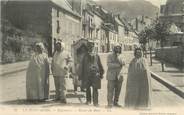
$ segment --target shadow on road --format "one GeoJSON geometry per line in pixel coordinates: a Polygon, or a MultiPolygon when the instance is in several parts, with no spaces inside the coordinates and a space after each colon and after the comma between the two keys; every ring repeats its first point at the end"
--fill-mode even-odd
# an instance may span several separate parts
{"type": "Polygon", "coordinates": [[[159,89],[152,89],[153,92],[169,92],[171,90],[165,90],[161,89],[163,90],[159,89]]]}
{"type": "Polygon", "coordinates": [[[15,100],[3,102],[0,104],[7,105],[41,105],[50,103],[54,103],[54,101],[30,101],[23,99],[21,100],[15,100]]]}
{"type": "MultiPolygon", "coordinates": [[[[54,102],[55,96],[53,93],[52,95],[48,96],[50,97],[49,100],[43,101],[29,101],[25,99],[19,100],[15,100],[9,101],[1,102],[1,104],[6,105],[39,105],[48,104],[52,104],[52,102],[55,106],[57,102],[58,102],[59,105],[61,105],[61,103],[59,103],[59,101],[56,102],[55,100],[54,102]]],[[[80,93],[82,92],[78,93],[74,93],[74,91],[70,91],[69,89],[68,94],[66,94],[66,98],[68,99],[72,98],[76,98],[78,99],[80,103],[77,104],[80,104],[82,103],[82,98],[85,98],[84,94],[80,93]]],[[[54,92],[56,91],[52,91],[50,92],[54,92]]],[[[73,103],[72,104],[73,106],[73,103]]]]}

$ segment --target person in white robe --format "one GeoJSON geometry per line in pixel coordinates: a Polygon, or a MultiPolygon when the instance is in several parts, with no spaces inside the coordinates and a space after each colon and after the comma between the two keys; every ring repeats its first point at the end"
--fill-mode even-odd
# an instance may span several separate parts
{"type": "Polygon", "coordinates": [[[140,109],[150,109],[151,105],[151,83],[150,72],[149,72],[146,60],[142,57],[142,51],[140,48],[136,48],[134,54],[135,58],[133,58],[133,59],[130,63],[128,71],[127,86],[126,85],[125,103],[125,107],[129,108],[140,109]]]}
{"type": "Polygon", "coordinates": [[[65,44],[63,42],[59,41],[57,41],[56,46],[56,50],[54,54],[51,66],[51,69],[53,74],[55,86],[56,92],[56,99],[54,100],[59,101],[62,103],[67,103],[66,98],[66,83],[67,77],[66,79],[69,69],[68,60],[69,62],[70,57],[69,53],[63,48],[65,48],[65,44]]]}
{"type": "Polygon", "coordinates": [[[43,43],[40,42],[35,44],[35,52],[33,56],[32,56],[27,69],[26,78],[26,92],[27,100],[32,101],[43,101],[47,99],[48,99],[49,95],[49,60],[47,55],[44,51],[45,49],[43,43]]]}

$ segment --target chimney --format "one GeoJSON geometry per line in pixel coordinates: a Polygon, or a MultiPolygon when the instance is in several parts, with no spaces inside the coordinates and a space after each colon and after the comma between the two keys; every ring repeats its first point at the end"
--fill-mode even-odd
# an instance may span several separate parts
{"type": "Polygon", "coordinates": [[[136,18],[136,29],[138,32],[138,18],[136,18]]]}

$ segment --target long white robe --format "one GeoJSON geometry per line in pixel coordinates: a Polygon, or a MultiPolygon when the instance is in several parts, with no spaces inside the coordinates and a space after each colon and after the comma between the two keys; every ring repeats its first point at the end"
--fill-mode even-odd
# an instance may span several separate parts
{"type": "Polygon", "coordinates": [[[48,99],[49,93],[49,78],[48,80],[49,74],[49,63],[47,54],[43,53],[41,54],[37,54],[33,55],[30,61],[29,65],[27,69],[26,78],[26,89],[27,99],[30,100],[39,100],[48,99]]]}
{"type": "Polygon", "coordinates": [[[151,81],[150,74],[148,70],[147,63],[146,65],[146,60],[144,58],[140,58],[138,59],[134,58],[131,62],[129,66],[127,82],[126,90],[125,101],[125,105],[126,107],[139,108],[145,108],[150,107],[151,103],[151,81]]]}
{"type": "Polygon", "coordinates": [[[62,52],[55,52],[55,54],[54,54],[51,66],[53,74],[53,76],[60,76],[64,77],[67,73],[67,71],[63,68],[66,67],[68,66],[67,61],[69,58],[70,60],[70,56],[68,52],[64,51],[62,52]]]}
{"type": "Polygon", "coordinates": [[[58,52],[56,51],[53,57],[52,63],[51,66],[52,71],[54,79],[56,92],[56,97],[57,99],[66,100],[66,96],[67,84],[67,79],[66,77],[68,73],[68,70],[65,69],[65,67],[68,67],[67,61],[70,59],[69,53],[66,51],[58,52]]]}

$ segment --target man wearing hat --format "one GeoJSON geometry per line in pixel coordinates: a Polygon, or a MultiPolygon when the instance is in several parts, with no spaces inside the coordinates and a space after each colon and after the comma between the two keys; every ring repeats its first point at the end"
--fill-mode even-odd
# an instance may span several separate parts
{"type": "Polygon", "coordinates": [[[108,107],[112,107],[114,105],[116,107],[121,107],[118,103],[120,93],[123,80],[123,76],[121,70],[122,72],[122,68],[125,64],[125,63],[122,59],[121,54],[120,56],[121,52],[121,47],[118,43],[117,45],[115,45],[112,53],[108,55],[107,62],[108,69],[107,70],[107,76],[106,76],[108,81],[107,88],[108,88],[107,93],[107,95],[108,107]]]}
{"type": "Polygon", "coordinates": [[[91,104],[91,96],[93,99],[93,104],[94,106],[98,106],[98,89],[102,88],[101,87],[101,79],[103,78],[104,70],[103,68],[99,57],[98,54],[94,53],[94,44],[93,42],[89,42],[88,41],[87,46],[88,51],[86,55],[84,55],[82,62],[81,69],[81,73],[79,79],[80,80],[82,81],[82,88],[86,89],[86,104],[91,104]],[[91,88],[92,86],[93,94],[91,94],[91,93],[91,88]]]}
{"type": "Polygon", "coordinates": [[[56,44],[56,50],[54,54],[51,67],[54,78],[55,85],[56,91],[56,100],[60,100],[62,103],[66,103],[66,77],[68,70],[68,61],[70,58],[69,53],[68,55],[68,51],[67,53],[64,48],[65,48],[65,44],[63,42],[59,41],[57,41],[56,44]]]}

